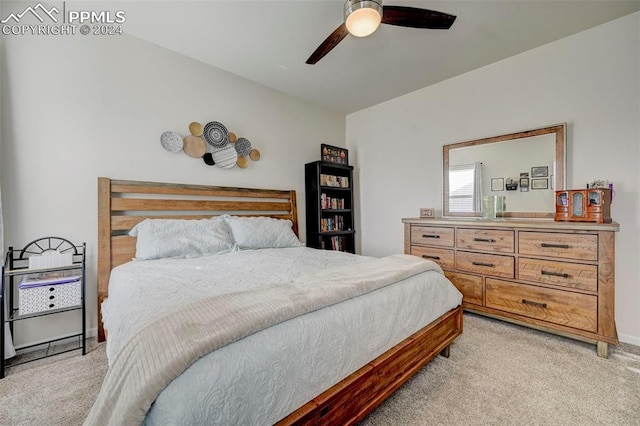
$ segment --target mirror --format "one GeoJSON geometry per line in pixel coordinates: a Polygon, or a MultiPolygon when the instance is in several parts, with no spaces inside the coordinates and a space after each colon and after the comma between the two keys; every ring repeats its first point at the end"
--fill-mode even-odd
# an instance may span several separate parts
{"type": "Polygon", "coordinates": [[[553,218],[555,213],[555,202],[554,191],[565,189],[566,179],[565,175],[566,169],[565,147],[566,141],[566,124],[560,124],[547,127],[452,144],[443,146],[443,194],[444,200],[443,217],[463,217],[482,216],[482,201],[484,196],[504,196],[505,209],[497,216],[506,217],[553,218]]]}

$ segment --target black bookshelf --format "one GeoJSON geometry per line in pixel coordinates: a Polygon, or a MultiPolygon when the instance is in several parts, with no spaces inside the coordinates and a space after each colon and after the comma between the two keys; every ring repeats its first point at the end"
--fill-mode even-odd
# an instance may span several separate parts
{"type": "Polygon", "coordinates": [[[316,161],[305,164],[306,217],[307,245],[314,248],[330,250],[336,250],[355,253],[355,239],[353,189],[353,166],[316,161]]]}

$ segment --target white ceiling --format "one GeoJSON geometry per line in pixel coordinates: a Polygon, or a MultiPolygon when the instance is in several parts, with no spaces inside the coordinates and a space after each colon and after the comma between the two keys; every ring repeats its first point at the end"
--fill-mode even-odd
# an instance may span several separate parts
{"type": "Polygon", "coordinates": [[[128,17],[124,26],[126,33],[312,103],[344,113],[354,112],[606,22],[640,10],[640,0],[497,0],[439,1],[389,0],[385,5],[400,5],[432,9],[456,15],[457,19],[450,30],[425,30],[382,25],[372,36],[364,38],[349,36],[316,65],[308,65],[304,62],[313,51],[342,21],[343,0],[251,1],[200,1],[120,2],[128,17]]]}

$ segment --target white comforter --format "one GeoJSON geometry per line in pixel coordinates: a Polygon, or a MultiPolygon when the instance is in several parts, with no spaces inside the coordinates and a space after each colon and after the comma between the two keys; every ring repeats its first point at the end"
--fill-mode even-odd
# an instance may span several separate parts
{"type": "MultiPolygon", "coordinates": [[[[205,356],[164,389],[147,415],[146,424],[272,424],[369,361],[461,302],[461,295],[440,273],[429,272],[404,280],[401,285],[392,285],[288,321],[254,334],[205,356]]],[[[114,269],[111,276],[109,298],[103,307],[105,326],[109,332],[108,355],[111,363],[125,343],[142,327],[167,312],[206,295],[220,294],[282,282],[312,271],[352,263],[367,262],[369,258],[340,253],[301,248],[244,251],[198,259],[133,262],[114,269]]]]}

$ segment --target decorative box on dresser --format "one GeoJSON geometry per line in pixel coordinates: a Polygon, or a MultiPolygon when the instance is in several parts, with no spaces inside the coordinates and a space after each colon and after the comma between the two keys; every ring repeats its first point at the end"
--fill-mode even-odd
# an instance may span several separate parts
{"type": "Polygon", "coordinates": [[[487,220],[465,219],[430,219],[404,218],[404,252],[432,260],[442,267],[446,275],[463,294],[463,307],[469,311],[597,344],[597,355],[603,357],[608,357],[608,344],[618,344],[614,302],[615,290],[615,233],[620,229],[616,222],[600,224],[592,223],[560,222],[544,219],[509,219],[487,220]]]}

